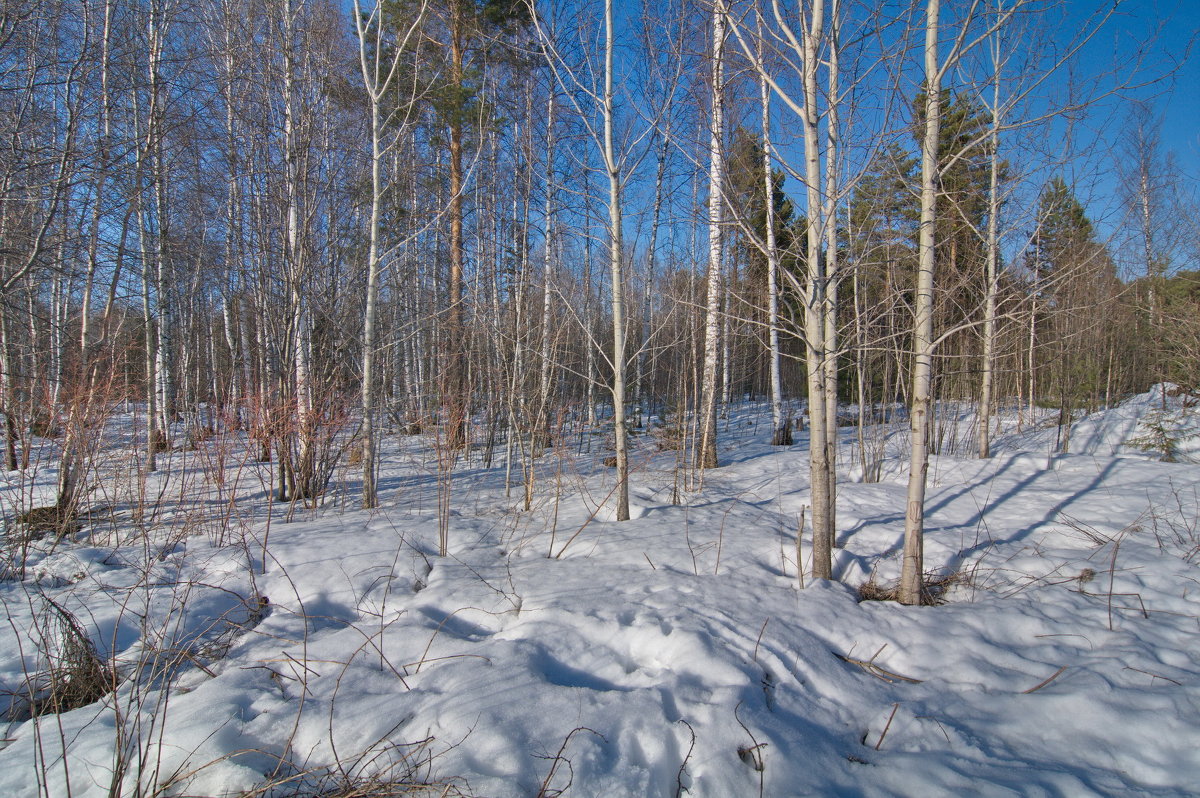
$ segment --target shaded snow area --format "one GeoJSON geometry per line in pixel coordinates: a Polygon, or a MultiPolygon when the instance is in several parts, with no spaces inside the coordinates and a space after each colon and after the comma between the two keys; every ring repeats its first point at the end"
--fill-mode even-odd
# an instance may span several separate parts
{"type": "MultiPolygon", "coordinates": [[[[899,575],[906,470],[902,460],[887,458],[878,483],[843,481],[838,500],[837,582],[798,584],[794,533],[809,501],[806,440],[774,450],[762,407],[735,409],[721,430],[721,466],[695,490],[649,435],[638,437],[632,486],[635,520],[612,522],[613,471],[603,467],[602,435],[589,455],[574,440],[539,459],[533,509],[522,512],[520,484],[506,498],[502,458],[486,469],[477,454],[461,460],[448,487],[450,556],[439,557],[437,458],[419,437],[387,437],[380,510],[358,511],[353,470],[341,471],[325,507],[310,511],[269,504],[270,470],[218,435],[196,451],[171,453],[169,469],[141,483],[119,446],[103,456],[92,502],[103,508],[71,542],[31,544],[23,573],[10,569],[0,591],[8,622],[0,630],[0,705],[8,717],[0,757],[0,795],[318,795],[355,783],[393,781],[392,789],[363,795],[582,796],[982,796],[1195,795],[1200,781],[1200,471],[1188,397],[1152,393],[1073,422],[1071,453],[1054,453],[1057,430],[1004,420],[993,460],[943,455],[932,460],[927,511],[926,565],[933,574],[954,574],[941,606],[909,607],[857,598],[862,582],[888,587],[899,575]],[[48,713],[48,674],[64,672],[68,616],[87,637],[117,690],[73,709],[48,713]],[[1147,433],[1146,423],[1173,428],[1175,463],[1132,441],[1147,433]]],[[[48,453],[36,474],[8,474],[5,512],[48,501],[55,476],[48,453]]],[[[862,473],[849,427],[840,454],[842,477],[862,473]]],[[[10,520],[9,558],[20,555],[10,520]]]]}

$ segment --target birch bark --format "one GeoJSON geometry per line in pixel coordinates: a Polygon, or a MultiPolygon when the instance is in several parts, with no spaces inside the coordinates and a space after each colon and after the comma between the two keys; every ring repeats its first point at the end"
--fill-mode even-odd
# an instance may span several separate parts
{"type": "Polygon", "coordinates": [[[696,455],[696,466],[700,469],[717,467],[716,420],[718,351],[721,337],[721,311],[723,235],[723,192],[724,170],[723,139],[724,134],[723,103],[725,20],[726,11],[723,3],[719,2],[714,6],[712,21],[711,88],[711,111],[709,133],[708,258],[707,262],[704,355],[701,389],[702,398],[700,439],[696,455]]]}
{"type": "Polygon", "coordinates": [[[935,272],[935,232],[937,208],[938,145],[941,111],[941,88],[942,72],[938,59],[938,45],[940,0],[928,0],[926,10],[924,57],[925,90],[924,129],[921,151],[921,210],[918,249],[919,260],[914,311],[912,392],[910,408],[910,471],[908,484],[899,601],[909,605],[921,604],[923,597],[923,544],[924,506],[928,466],[928,441],[930,422],[933,344],[933,296],[935,272]]]}

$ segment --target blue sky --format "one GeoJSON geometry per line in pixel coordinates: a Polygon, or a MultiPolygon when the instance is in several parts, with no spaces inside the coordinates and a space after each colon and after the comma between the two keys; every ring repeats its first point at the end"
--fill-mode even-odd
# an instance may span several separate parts
{"type": "Polygon", "coordinates": [[[1162,21],[1155,48],[1169,59],[1180,61],[1177,71],[1167,79],[1162,87],[1149,88],[1142,93],[1150,97],[1163,118],[1163,143],[1177,154],[1181,163],[1193,178],[1200,178],[1200,74],[1200,56],[1196,51],[1197,32],[1200,28],[1200,0],[1128,0],[1124,18],[1116,20],[1119,26],[1127,19],[1134,24],[1146,25],[1151,20],[1162,21]]]}
{"type": "MultiPolygon", "coordinates": [[[[1081,72],[1100,75],[1111,84],[1130,84],[1102,102],[1092,115],[1101,142],[1083,167],[1095,170],[1098,177],[1085,201],[1102,234],[1112,238],[1111,246],[1119,257],[1122,244],[1132,232],[1120,206],[1118,166],[1123,141],[1131,129],[1130,114],[1136,101],[1147,103],[1153,119],[1159,123],[1160,158],[1173,157],[1177,182],[1185,201],[1194,209],[1200,201],[1200,193],[1193,187],[1200,182],[1200,54],[1197,33],[1200,28],[1200,0],[1123,0],[1107,28],[1081,57],[1081,72]]],[[[1200,254],[1180,247],[1174,260],[1174,268],[1200,268],[1195,260],[1200,254]]],[[[1069,14],[1079,19],[1103,4],[1072,0],[1069,14]]]]}

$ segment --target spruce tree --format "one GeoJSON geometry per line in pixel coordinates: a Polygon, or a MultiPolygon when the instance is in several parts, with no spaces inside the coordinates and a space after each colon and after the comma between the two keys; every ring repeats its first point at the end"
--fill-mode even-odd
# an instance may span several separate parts
{"type": "Polygon", "coordinates": [[[1044,188],[1039,201],[1037,227],[1024,261],[1035,316],[1033,322],[1044,365],[1038,380],[1041,394],[1056,397],[1060,411],[1060,448],[1065,451],[1069,443],[1070,413],[1081,404],[1097,405],[1108,379],[1107,372],[1111,367],[1111,347],[1116,338],[1111,308],[1121,293],[1113,262],[1105,246],[1100,242],[1082,204],[1062,177],[1053,177],[1044,188]]]}

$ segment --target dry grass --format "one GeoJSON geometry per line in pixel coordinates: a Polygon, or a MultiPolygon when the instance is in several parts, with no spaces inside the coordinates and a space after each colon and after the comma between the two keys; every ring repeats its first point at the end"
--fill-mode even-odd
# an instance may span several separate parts
{"type": "Polygon", "coordinates": [[[301,779],[283,779],[271,781],[242,794],[237,798],[262,798],[286,795],[290,798],[471,798],[469,794],[453,782],[429,782],[414,778],[410,775],[399,776],[381,775],[348,777],[335,771],[315,780],[311,774],[301,779]]]}
{"type": "MultiPolygon", "coordinates": [[[[935,606],[947,603],[946,594],[952,587],[962,584],[970,584],[971,574],[964,571],[955,571],[944,574],[924,574],[921,605],[935,606]]],[[[873,577],[858,588],[859,601],[899,601],[899,585],[882,585],[873,577]]]]}
{"type": "Polygon", "coordinates": [[[16,523],[24,528],[26,540],[39,540],[49,535],[61,538],[77,533],[81,528],[81,524],[78,519],[77,514],[71,510],[53,505],[33,508],[16,516],[16,523]]]}
{"type": "Polygon", "coordinates": [[[349,758],[337,757],[337,765],[308,768],[281,760],[279,769],[264,782],[251,790],[240,794],[238,798],[369,798],[471,798],[472,794],[464,780],[435,778],[432,774],[433,761],[441,755],[432,751],[433,737],[410,743],[391,742],[386,736],[365,750],[349,758]]]}
{"type": "Polygon", "coordinates": [[[20,698],[25,700],[13,704],[9,719],[18,721],[49,714],[58,714],[94,703],[114,690],[119,679],[112,665],[101,657],[74,615],[50,599],[43,597],[46,607],[39,635],[38,645],[46,665],[45,669],[28,676],[20,698]]]}

